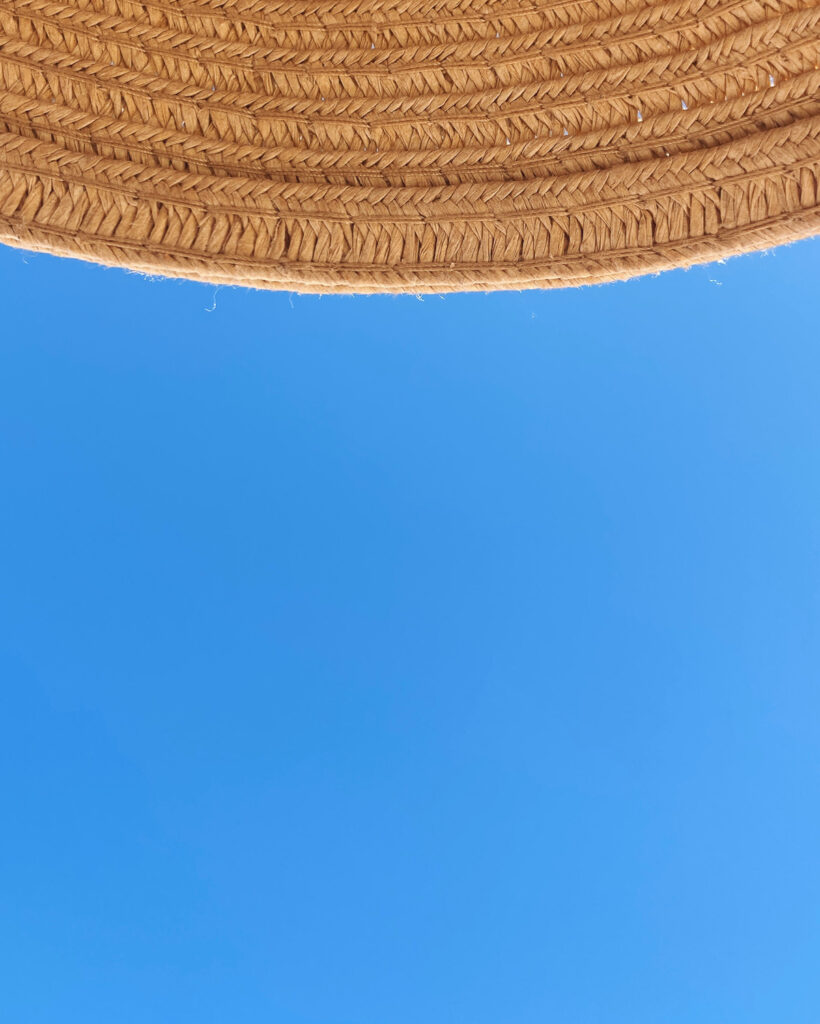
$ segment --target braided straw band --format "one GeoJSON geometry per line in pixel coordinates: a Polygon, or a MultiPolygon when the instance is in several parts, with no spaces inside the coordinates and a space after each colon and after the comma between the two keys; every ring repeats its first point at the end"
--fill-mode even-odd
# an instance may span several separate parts
{"type": "Polygon", "coordinates": [[[0,242],[146,271],[215,282],[305,291],[428,291],[561,286],[613,280],[778,244],[820,231],[820,0],[157,0],[0,0],[0,242]]]}

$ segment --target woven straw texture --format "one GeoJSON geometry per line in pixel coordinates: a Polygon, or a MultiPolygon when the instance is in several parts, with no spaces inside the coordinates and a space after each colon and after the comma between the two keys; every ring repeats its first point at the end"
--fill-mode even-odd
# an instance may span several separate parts
{"type": "Polygon", "coordinates": [[[121,0],[0,0],[0,242],[156,273],[227,283],[307,291],[425,291],[563,286],[612,280],[774,245],[820,231],[820,0],[121,0]]]}

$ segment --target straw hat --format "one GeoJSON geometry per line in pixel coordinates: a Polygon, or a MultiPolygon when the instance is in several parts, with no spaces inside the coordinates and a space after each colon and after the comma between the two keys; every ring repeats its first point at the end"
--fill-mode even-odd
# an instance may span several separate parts
{"type": "Polygon", "coordinates": [[[147,271],[217,282],[309,291],[418,291],[561,286],[611,280],[768,246],[820,231],[820,7],[817,0],[0,0],[0,242],[147,271]]]}

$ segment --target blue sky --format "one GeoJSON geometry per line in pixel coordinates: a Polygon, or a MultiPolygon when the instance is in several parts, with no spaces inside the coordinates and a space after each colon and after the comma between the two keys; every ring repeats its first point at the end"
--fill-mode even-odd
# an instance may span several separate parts
{"type": "Polygon", "coordinates": [[[434,297],[302,297],[163,281],[1,248],[0,431],[0,713],[3,1020],[19,1024],[182,1024],[816,1024],[820,1010],[820,714],[820,339],[817,322],[820,239],[710,267],[581,291],[434,297]]]}

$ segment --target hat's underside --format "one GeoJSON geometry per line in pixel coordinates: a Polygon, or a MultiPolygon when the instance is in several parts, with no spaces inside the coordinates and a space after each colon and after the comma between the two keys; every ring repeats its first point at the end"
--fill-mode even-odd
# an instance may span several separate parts
{"type": "Polygon", "coordinates": [[[563,286],[612,280],[774,245],[820,231],[820,5],[808,0],[293,0],[0,0],[0,242],[151,272],[226,283],[309,291],[425,291],[563,286]]]}

